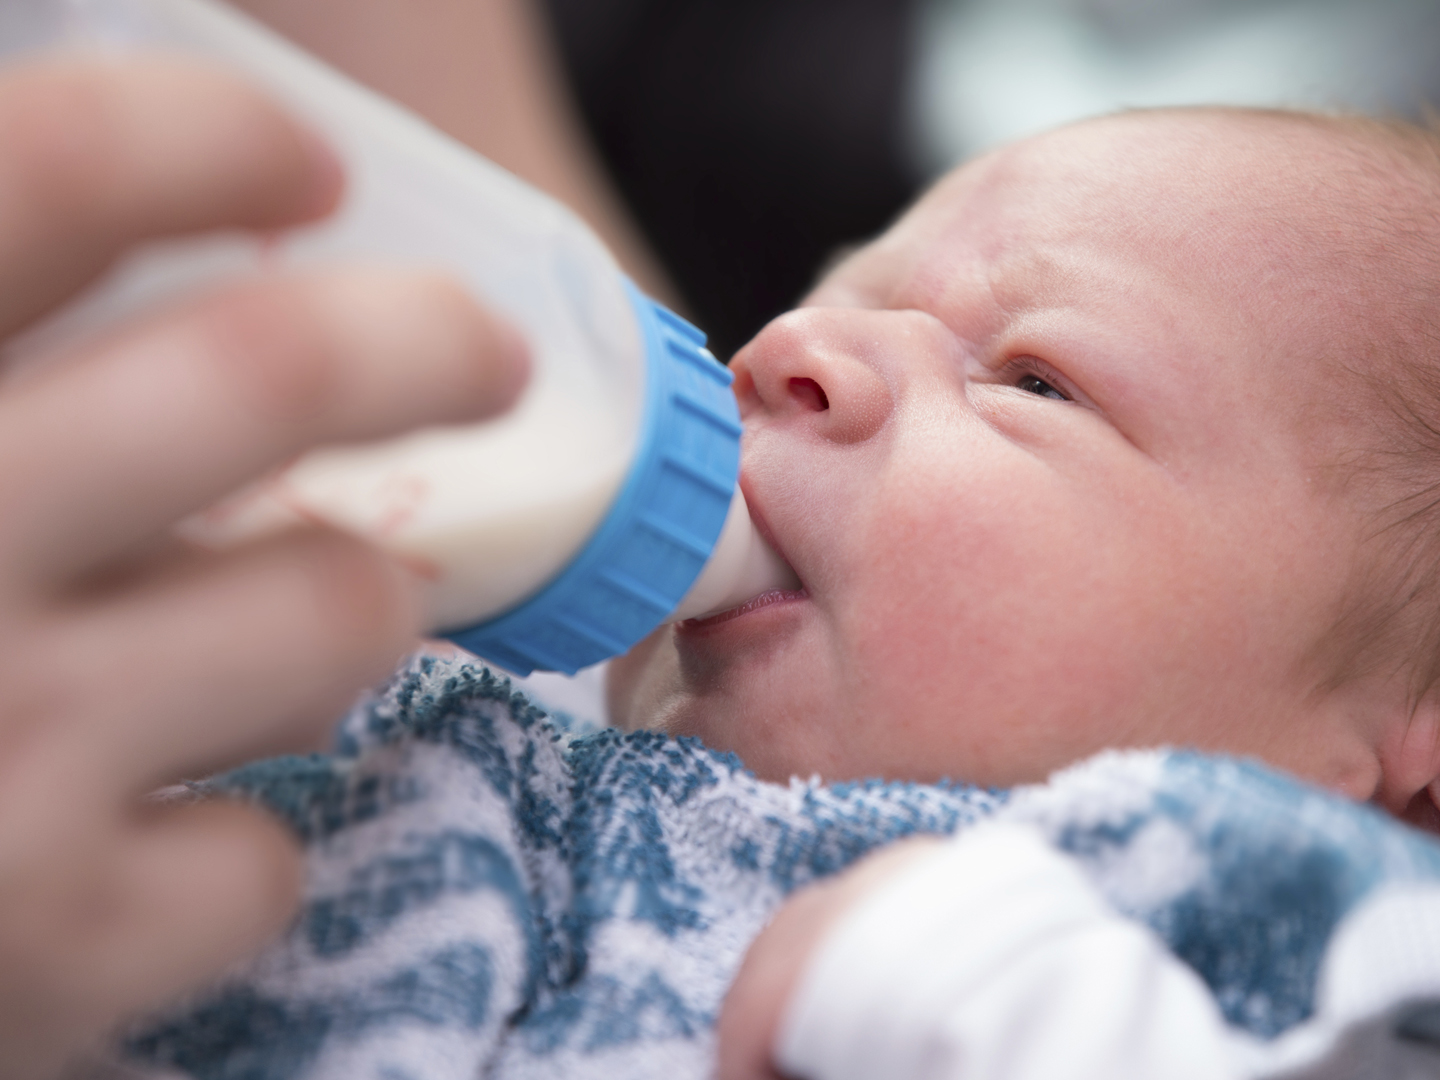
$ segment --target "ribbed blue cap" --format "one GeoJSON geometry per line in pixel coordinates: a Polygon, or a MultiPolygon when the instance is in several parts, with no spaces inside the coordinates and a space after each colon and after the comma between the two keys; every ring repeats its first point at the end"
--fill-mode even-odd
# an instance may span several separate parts
{"type": "Polygon", "coordinates": [[[445,635],[462,647],[513,672],[526,675],[537,669],[570,673],[626,651],[669,616],[688,591],[711,554],[725,521],[738,477],[741,427],[736,403],[729,388],[734,376],[705,350],[705,334],[629,285],[629,292],[643,337],[647,361],[645,408],[634,463],[610,511],[579,555],[550,584],[515,608],[481,624],[445,635]]]}

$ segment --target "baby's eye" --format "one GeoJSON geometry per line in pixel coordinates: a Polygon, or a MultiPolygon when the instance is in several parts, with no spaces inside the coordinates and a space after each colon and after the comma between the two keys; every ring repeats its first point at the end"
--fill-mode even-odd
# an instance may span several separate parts
{"type": "Polygon", "coordinates": [[[1070,400],[1065,394],[1038,376],[1031,374],[1027,374],[1020,377],[1015,386],[1025,392],[1061,401],[1066,401],[1070,400]]]}

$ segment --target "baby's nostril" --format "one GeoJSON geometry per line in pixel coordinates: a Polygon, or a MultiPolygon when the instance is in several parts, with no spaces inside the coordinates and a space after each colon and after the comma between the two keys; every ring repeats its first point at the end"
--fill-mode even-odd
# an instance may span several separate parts
{"type": "Polygon", "coordinates": [[[823,389],[814,379],[796,377],[789,380],[789,391],[796,399],[815,411],[824,411],[829,408],[828,399],[823,389]]]}

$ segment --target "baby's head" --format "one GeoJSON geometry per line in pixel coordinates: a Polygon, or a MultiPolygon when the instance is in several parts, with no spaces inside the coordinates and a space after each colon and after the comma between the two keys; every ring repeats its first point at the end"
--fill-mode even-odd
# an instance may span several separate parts
{"type": "Polygon", "coordinates": [[[614,666],[611,701],[619,720],[700,736],[713,747],[733,749],[762,776],[954,778],[1001,785],[1030,780],[1105,746],[1173,744],[1252,755],[1400,811],[1440,773],[1440,160],[1432,137],[1396,125],[1280,114],[1213,110],[1131,114],[1073,127],[996,152],[947,177],[883,237],[844,261],[796,311],[770,324],[733,362],[747,432],[742,479],[752,510],[805,585],[804,593],[767,596],[738,614],[660,632],[614,666]]]}

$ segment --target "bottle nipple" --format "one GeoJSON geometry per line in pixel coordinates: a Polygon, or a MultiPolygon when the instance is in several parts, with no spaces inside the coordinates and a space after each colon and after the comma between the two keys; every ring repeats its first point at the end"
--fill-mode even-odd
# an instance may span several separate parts
{"type": "Polygon", "coordinates": [[[802,585],[793,569],[769,545],[754,526],[742,493],[737,485],[724,525],[711,556],[698,578],[667,621],[674,622],[713,615],[729,610],[769,590],[798,590],[802,585]]]}

